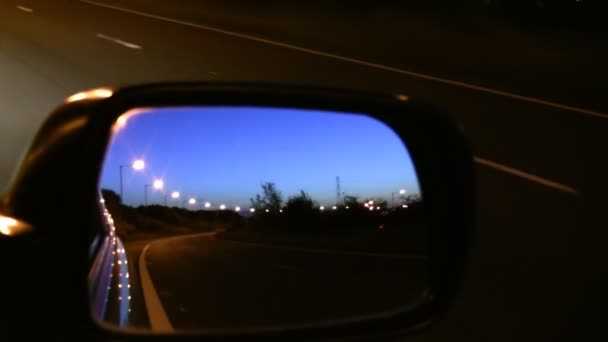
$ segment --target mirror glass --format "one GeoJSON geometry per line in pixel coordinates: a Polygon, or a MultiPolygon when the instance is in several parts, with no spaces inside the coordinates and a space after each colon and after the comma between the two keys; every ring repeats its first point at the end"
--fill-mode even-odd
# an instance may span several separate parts
{"type": "Polygon", "coordinates": [[[105,235],[99,238],[90,277],[91,311],[99,323],[121,328],[139,328],[154,332],[229,331],[249,331],[332,324],[390,314],[413,307],[427,287],[425,221],[422,212],[423,200],[413,162],[401,138],[387,125],[363,113],[343,113],[285,108],[237,107],[180,107],[176,108],[142,108],[125,113],[116,121],[99,183],[100,211],[105,223],[105,235]]]}

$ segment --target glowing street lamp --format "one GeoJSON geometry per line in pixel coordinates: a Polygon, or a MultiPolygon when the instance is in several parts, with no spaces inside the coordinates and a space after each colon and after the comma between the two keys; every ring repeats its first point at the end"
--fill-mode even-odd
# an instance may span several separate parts
{"type": "Polygon", "coordinates": [[[171,193],[171,197],[174,199],[178,199],[180,197],[180,193],[176,191],[175,191],[171,193]]]}
{"type": "Polygon", "coordinates": [[[145,164],[144,160],[140,159],[133,161],[132,168],[135,170],[140,171],[144,169],[145,168],[145,164]]]}
{"type": "Polygon", "coordinates": [[[255,208],[251,208],[250,211],[252,213],[256,212],[255,211],[255,208]]]}
{"type": "Polygon", "coordinates": [[[326,209],[325,208],[324,206],[320,206],[320,208],[318,208],[322,211],[326,209]]]}
{"type": "Polygon", "coordinates": [[[406,190],[404,189],[400,189],[399,191],[399,195],[400,194],[402,195],[406,193],[406,190]]]}
{"type": "Polygon", "coordinates": [[[191,205],[195,205],[196,203],[196,199],[194,198],[190,198],[189,200],[189,204],[191,205]]]}
{"type": "Polygon", "coordinates": [[[164,181],[161,179],[155,179],[153,183],[153,188],[156,190],[162,190],[164,187],[164,181]]]}
{"type": "Polygon", "coordinates": [[[211,203],[209,202],[205,202],[204,205],[205,208],[210,208],[211,207],[211,203]]]}
{"type": "Polygon", "coordinates": [[[225,210],[226,209],[226,205],[222,204],[219,206],[220,211],[221,210],[225,210]]]}
{"type": "Polygon", "coordinates": [[[333,205],[332,210],[337,210],[337,208],[338,207],[334,206],[333,205]]]}
{"type": "Polygon", "coordinates": [[[240,212],[241,209],[238,205],[235,209],[236,212],[240,212]]]}

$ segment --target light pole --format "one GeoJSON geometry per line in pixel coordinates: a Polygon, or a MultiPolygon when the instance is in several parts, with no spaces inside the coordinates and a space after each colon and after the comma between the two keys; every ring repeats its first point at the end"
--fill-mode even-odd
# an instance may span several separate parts
{"type": "Polygon", "coordinates": [[[149,186],[149,184],[145,184],[144,187],[144,205],[147,206],[147,190],[149,186]]]}
{"type": "MultiPolygon", "coordinates": [[[[145,163],[143,160],[139,159],[133,162],[131,166],[133,170],[138,171],[142,171],[145,167],[145,163]]],[[[120,196],[122,202],[123,200],[123,168],[128,165],[126,165],[121,164],[119,167],[120,188],[120,196]]]]}

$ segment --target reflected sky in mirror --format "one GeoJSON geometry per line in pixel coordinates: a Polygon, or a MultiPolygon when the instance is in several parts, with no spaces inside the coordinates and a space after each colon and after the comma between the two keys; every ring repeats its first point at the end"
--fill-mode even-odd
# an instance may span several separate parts
{"type": "Polygon", "coordinates": [[[337,176],[339,180],[341,195],[353,195],[362,198],[380,198],[390,201],[402,189],[406,189],[408,195],[417,195],[420,191],[410,155],[398,136],[386,125],[368,116],[308,110],[247,107],[183,107],[146,110],[119,120],[120,128],[116,130],[107,154],[101,180],[101,188],[119,190],[121,172],[123,180],[124,202],[129,205],[143,205],[146,197],[149,204],[161,204],[168,199],[173,205],[184,205],[188,199],[195,198],[200,205],[207,201],[219,205],[249,207],[251,198],[259,192],[261,183],[273,181],[286,197],[305,191],[321,205],[331,205],[337,202],[337,176]],[[162,191],[155,191],[153,185],[155,178],[164,182],[162,191]],[[143,169],[137,170],[132,167],[135,160],[145,161],[143,169]],[[175,191],[180,193],[180,198],[173,198],[169,195],[175,191]]]}

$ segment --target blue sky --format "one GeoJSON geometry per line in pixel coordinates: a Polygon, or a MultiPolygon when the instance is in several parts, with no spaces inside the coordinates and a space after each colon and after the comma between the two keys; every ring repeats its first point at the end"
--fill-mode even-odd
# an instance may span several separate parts
{"type": "MultiPolygon", "coordinates": [[[[341,190],[347,194],[391,200],[391,193],[403,188],[410,194],[418,194],[419,187],[412,162],[405,146],[392,130],[377,120],[362,115],[306,110],[248,107],[182,107],[154,109],[129,117],[124,126],[116,132],[109,147],[102,173],[101,186],[119,192],[119,165],[127,165],[123,170],[124,203],[131,205],[143,205],[145,184],[151,184],[156,177],[164,180],[164,192],[180,191],[182,200],[194,197],[200,203],[207,201],[217,205],[249,207],[249,199],[261,191],[261,182],[273,181],[286,198],[303,189],[321,204],[330,205],[336,203],[336,176],[340,176],[341,190]],[[129,166],[135,159],[144,159],[146,166],[143,171],[135,171],[129,166]]],[[[151,185],[148,190],[148,203],[164,203],[164,194],[160,191],[153,191],[151,185]]],[[[169,197],[169,204],[184,204],[169,197]]]]}

